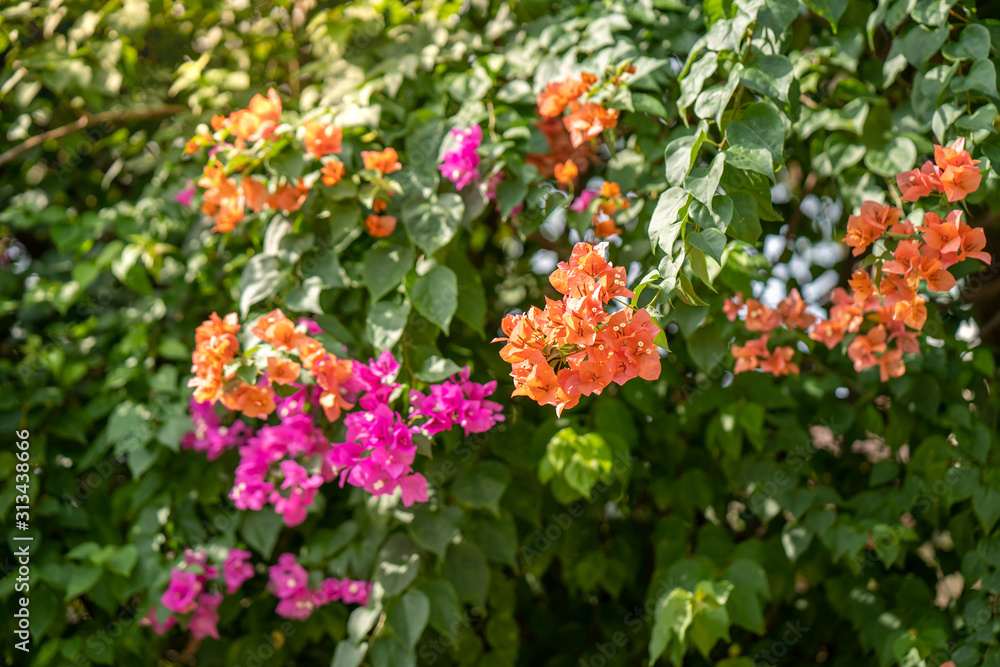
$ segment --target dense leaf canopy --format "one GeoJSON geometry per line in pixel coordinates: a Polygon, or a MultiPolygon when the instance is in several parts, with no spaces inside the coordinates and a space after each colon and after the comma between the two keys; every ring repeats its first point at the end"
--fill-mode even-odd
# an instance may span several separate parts
{"type": "MultiPolygon", "coordinates": [[[[9,3],[1,10],[0,183],[0,431],[11,446],[0,451],[0,518],[8,535],[1,588],[6,665],[21,661],[13,612],[30,597],[30,664],[367,665],[833,665],[1000,666],[1000,486],[998,374],[991,346],[1000,343],[996,216],[1000,208],[997,55],[1000,24],[972,2],[940,0],[824,0],[351,2],[67,1],[9,3]],[[250,509],[237,492],[249,456],[233,444],[281,427],[292,389],[277,378],[309,383],[320,444],[375,441],[360,422],[378,413],[350,384],[389,358],[399,362],[395,400],[412,461],[389,487],[323,469],[301,517],[287,496],[250,509]],[[591,297],[597,334],[568,314],[581,279],[556,266],[606,239],[609,281],[591,297]],[[226,570],[202,592],[198,612],[178,601],[183,577],[211,566],[226,570]],[[519,350],[510,326],[534,321],[549,333],[544,352],[519,350]],[[200,355],[236,321],[241,352],[216,363],[200,355]],[[279,574],[318,596],[302,614],[283,606],[279,574]],[[491,381],[498,385],[472,427],[461,411],[491,381]],[[29,575],[20,580],[13,536],[32,536],[29,575]],[[640,342],[605,359],[612,324],[640,342]],[[222,592],[236,570],[236,549],[250,565],[232,591],[222,592]],[[189,446],[209,429],[218,438],[218,452],[189,446]],[[306,321],[292,334],[275,312],[306,321]],[[430,402],[448,392],[457,416],[430,402]]],[[[287,447],[314,435],[275,435],[287,447]]],[[[283,480],[308,471],[287,460],[283,480]]]]}

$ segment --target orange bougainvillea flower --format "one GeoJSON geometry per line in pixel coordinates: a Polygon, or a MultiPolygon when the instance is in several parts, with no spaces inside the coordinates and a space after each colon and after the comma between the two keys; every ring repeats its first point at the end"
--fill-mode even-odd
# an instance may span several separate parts
{"type": "Polygon", "coordinates": [[[249,176],[243,178],[241,185],[246,204],[251,210],[257,213],[261,212],[267,203],[269,195],[266,185],[249,176]]]}
{"type": "Polygon", "coordinates": [[[732,322],[738,318],[739,312],[742,308],[744,304],[742,293],[736,293],[732,298],[724,301],[723,306],[723,311],[729,321],[732,322]]]}
{"type": "Polygon", "coordinates": [[[271,87],[266,98],[259,94],[255,95],[252,99],[247,109],[236,111],[229,116],[227,124],[234,136],[243,141],[251,142],[269,138],[274,132],[278,125],[282,110],[282,104],[280,98],[275,90],[271,87]]]}
{"type": "Polygon", "coordinates": [[[616,226],[615,221],[609,217],[601,217],[600,213],[593,220],[595,236],[599,238],[606,238],[618,234],[622,234],[622,230],[616,226]]]}
{"type": "Polygon", "coordinates": [[[898,348],[893,348],[885,352],[879,360],[880,378],[882,382],[886,382],[892,378],[898,378],[905,374],[905,366],[903,360],[903,350],[898,348]]]}
{"type": "Polygon", "coordinates": [[[362,151],[361,154],[365,169],[376,170],[384,174],[391,174],[401,169],[401,164],[398,159],[398,155],[395,149],[390,147],[380,151],[362,151]]]}
{"type": "Polygon", "coordinates": [[[616,127],[619,111],[606,109],[592,102],[577,106],[574,102],[574,109],[572,113],[563,118],[563,123],[570,135],[571,144],[576,147],[596,136],[600,135],[603,130],[616,127]]]}
{"type": "Polygon", "coordinates": [[[371,236],[378,238],[383,238],[392,234],[395,229],[398,220],[392,216],[383,216],[372,214],[366,217],[365,224],[366,229],[371,236]]]}
{"type": "Polygon", "coordinates": [[[372,206],[372,210],[376,213],[381,213],[385,211],[387,207],[387,202],[383,199],[377,198],[373,200],[372,206]]]}
{"type": "Polygon", "coordinates": [[[806,312],[807,305],[803,300],[797,288],[793,288],[788,295],[778,306],[777,311],[786,327],[793,329],[800,329],[805,331],[817,321],[816,315],[806,312]]]}
{"type": "Polygon", "coordinates": [[[922,255],[920,247],[915,241],[907,240],[899,243],[893,254],[894,259],[883,263],[883,272],[903,276],[914,288],[921,278],[926,280],[929,289],[933,291],[947,291],[956,285],[955,279],[949,272],[942,268],[942,262],[934,257],[922,255]]]}
{"type": "Polygon", "coordinates": [[[886,350],[886,331],[883,325],[877,325],[866,334],[857,336],[848,347],[848,356],[854,363],[855,372],[860,372],[865,369],[879,364],[877,356],[886,350]]]}
{"type": "Polygon", "coordinates": [[[260,317],[250,333],[279,350],[289,350],[297,348],[311,339],[303,333],[296,331],[294,322],[287,317],[280,309],[276,309],[265,315],[260,317]]]}
{"type": "Polygon", "coordinates": [[[959,138],[948,147],[935,146],[935,164],[941,171],[940,179],[941,185],[940,189],[946,196],[950,203],[964,198],[979,187],[982,177],[977,167],[980,161],[972,159],[970,154],[964,150],[964,138],[959,138]]]}
{"type": "Polygon", "coordinates": [[[570,103],[589,91],[592,85],[597,82],[597,77],[588,73],[583,73],[579,79],[567,79],[560,81],[547,83],[545,90],[539,94],[537,100],[539,115],[550,118],[560,116],[570,103]]]}
{"type": "Polygon", "coordinates": [[[848,222],[848,232],[844,240],[847,245],[853,248],[853,255],[858,256],[872,243],[883,235],[889,227],[899,222],[901,213],[900,209],[886,205],[881,205],[872,201],[866,201],[862,205],[860,214],[850,216],[848,222]]]}
{"type": "Polygon", "coordinates": [[[218,162],[204,166],[203,175],[198,181],[198,185],[204,189],[202,211],[209,215],[214,216],[216,224],[214,230],[225,233],[231,232],[239,221],[243,219],[245,201],[242,193],[234,180],[227,177],[224,168],[218,162]]]}
{"type": "Polygon", "coordinates": [[[225,116],[221,115],[213,115],[211,118],[210,125],[213,131],[218,131],[224,129],[229,126],[229,121],[225,116]]]}
{"type": "Polygon", "coordinates": [[[758,368],[760,358],[767,358],[771,355],[767,346],[770,335],[765,333],[760,338],[748,341],[745,346],[732,345],[731,352],[736,361],[734,372],[736,374],[753,370],[758,368]]]}
{"type": "Polygon", "coordinates": [[[923,240],[926,244],[922,254],[939,259],[945,269],[968,258],[978,259],[987,264],[991,263],[991,255],[983,251],[986,244],[984,231],[980,228],[972,228],[961,220],[962,211],[953,209],[944,220],[932,212],[925,214],[923,226],[923,240]]]}
{"type": "Polygon", "coordinates": [[[309,191],[309,187],[305,185],[304,181],[300,178],[298,182],[294,187],[287,183],[279,186],[274,193],[267,199],[268,206],[274,209],[292,212],[299,210],[305,202],[309,191]]]}
{"type": "Polygon", "coordinates": [[[901,198],[905,201],[913,202],[930,195],[941,190],[941,173],[939,168],[928,160],[921,168],[898,174],[896,178],[898,186],[901,192],[901,198]]]}
{"type": "Polygon", "coordinates": [[[747,312],[746,316],[745,325],[748,331],[769,332],[782,324],[782,317],[779,312],[764,305],[757,300],[751,298],[746,301],[747,312]]]}
{"type": "Polygon", "coordinates": [[[554,170],[555,179],[560,183],[565,184],[570,184],[578,176],[579,172],[575,163],[571,160],[567,160],[566,162],[555,165],[554,170]]]}
{"type": "Polygon", "coordinates": [[[192,372],[194,376],[188,381],[188,386],[195,388],[194,397],[197,402],[216,402],[222,395],[224,382],[232,377],[233,373],[224,374],[224,366],[232,361],[240,350],[240,346],[235,334],[241,329],[236,313],[231,313],[221,319],[215,312],[195,330],[195,349],[192,356],[192,372]]]}
{"type": "Polygon", "coordinates": [[[240,412],[250,418],[265,418],[275,411],[274,390],[269,386],[258,386],[243,382],[234,391],[221,395],[220,402],[229,410],[240,412]]]}
{"type": "Polygon", "coordinates": [[[271,381],[278,384],[287,385],[298,381],[301,369],[300,364],[293,361],[275,356],[272,356],[267,358],[267,364],[268,374],[271,381]]]}
{"type": "Polygon", "coordinates": [[[787,375],[799,375],[800,371],[798,364],[792,362],[795,352],[793,348],[785,346],[778,346],[774,350],[767,359],[762,359],[759,366],[761,370],[776,377],[787,375]]]}
{"type": "Polygon", "coordinates": [[[304,141],[307,152],[318,158],[341,151],[342,129],[331,124],[311,120],[304,125],[305,130],[304,141]]]}
{"type": "Polygon", "coordinates": [[[321,177],[322,183],[326,186],[331,187],[339,183],[345,174],[345,168],[343,163],[336,159],[332,159],[324,163],[321,172],[321,177]]]}
{"type": "Polygon", "coordinates": [[[652,342],[661,331],[645,309],[634,309],[630,305],[609,315],[603,306],[616,297],[630,298],[634,295],[627,289],[625,267],[614,267],[603,258],[607,243],[595,247],[583,242],[575,246],[568,262],[561,262],[550,277],[550,282],[564,297],[560,300],[547,299],[544,310],[532,307],[525,313],[505,317],[502,323],[503,337],[493,340],[506,342],[499,355],[511,365],[515,388],[514,395],[528,396],[540,404],[556,406],[557,415],[576,404],[580,397],[598,394],[611,383],[622,384],[635,377],[651,380],[659,377],[661,364],[657,346],[652,342]]]}

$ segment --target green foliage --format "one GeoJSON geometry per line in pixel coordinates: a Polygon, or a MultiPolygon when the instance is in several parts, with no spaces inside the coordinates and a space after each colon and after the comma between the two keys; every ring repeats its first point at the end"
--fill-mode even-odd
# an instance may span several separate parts
{"type": "MultiPolygon", "coordinates": [[[[4,434],[30,431],[32,664],[201,664],[466,665],[787,664],[973,666],[999,664],[1000,478],[997,371],[987,332],[995,325],[995,272],[956,266],[960,289],[929,302],[928,342],[903,377],[880,384],[877,371],[855,372],[849,359],[802,336],[808,359],[800,376],[733,375],[729,346],[743,334],[721,311],[724,299],[769,280],[789,289],[825,277],[843,285],[853,269],[849,257],[807,261],[842,237],[847,214],[944,143],[965,135],[983,172],[983,186],[967,202],[970,225],[986,226],[999,208],[996,54],[1000,28],[971,3],[904,0],[578,2],[352,3],[319,9],[296,3],[126,3],[14,4],[0,11],[4,57],[0,112],[9,153],[0,158],[1,317],[0,416],[4,434]],[[179,446],[189,429],[187,381],[195,327],[211,313],[239,311],[251,319],[278,306],[295,315],[315,315],[327,344],[341,344],[359,360],[393,349],[409,382],[434,382],[469,364],[479,379],[497,379],[507,421],[488,435],[443,434],[424,445],[431,501],[408,508],[328,484],[305,524],[289,530],[273,512],[239,512],[228,499],[237,452],[213,461],[179,446]],[[581,71],[625,77],[608,105],[622,111],[616,142],[593,164],[633,197],[613,263],[636,268],[636,303],[652,307],[670,342],[659,381],[613,386],[559,417],[521,397],[510,399],[509,369],[492,340],[504,314],[555,295],[532,261],[547,250],[566,260],[573,245],[557,223],[591,227],[527,156],[548,152],[534,100],[547,83],[581,71]],[[398,229],[384,241],[367,236],[361,221],[373,195],[348,180],[316,192],[300,211],[249,218],[231,235],[213,234],[206,216],[174,199],[205,163],[183,147],[215,113],[230,112],[273,84],[292,113],[345,117],[345,160],[375,142],[400,151],[398,229]],[[380,591],[368,608],[330,604],[302,622],[278,618],[261,574],[220,607],[220,641],[192,642],[182,629],[159,636],[137,622],[161,595],[183,548],[252,548],[257,564],[291,551],[316,574],[374,580],[380,591]],[[505,174],[494,203],[472,187],[458,191],[436,169],[450,128],[484,128],[484,170],[505,174]],[[982,326],[983,345],[964,334],[970,321],[982,326]],[[769,270],[803,262],[797,274],[769,270]],[[764,238],[780,251],[759,253],[764,238]]],[[[11,534],[18,490],[14,449],[0,451],[0,516],[11,534]]],[[[267,167],[287,176],[305,171],[307,158],[285,151],[267,167]]],[[[5,609],[20,596],[9,559],[0,586],[5,609]]]]}

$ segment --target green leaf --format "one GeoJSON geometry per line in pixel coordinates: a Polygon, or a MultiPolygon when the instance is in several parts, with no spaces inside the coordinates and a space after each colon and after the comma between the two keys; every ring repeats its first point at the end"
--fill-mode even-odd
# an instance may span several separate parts
{"type": "Polygon", "coordinates": [[[717,229],[709,228],[690,234],[687,239],[691,245],[701,250],[714,260],[721,266],[722,260],[722,254],[726,245],[726,238],[724,234],[717,229]]]}
{"type": "Polygon", "coordinates": [[[669,256],[673,255],[673,245],[680,234],[683,221],[683,212],[689,201],[689,195],[684,189],[677,187],[671,187],[661,195],[649,223],[649,235],[651,242],[669,256]]]}
{"type": "Polygon", "coordinates": [[[417,378],[424,382],[431,383],[436,383],[445,380],[461,371],[461,367],[451,360],[438,356],[431,356],[426,359],[421,368],[417,373],[417,378]]]}
{"type": "Polygon", "coordinates": [[[244,513],[240,534],[246,542],[266,559],[270,558],[283,525],[282,517],[276,513],[268,506],[258,511],[244,513]]]}
{"type": "Polygon", "coordinates": [[[408,526],[408,532],[414,541],[421,547],[430,551],[443,558],[448,546],[457,535],[463,519],[463,513],[461,508],[446,506],[435,512],[423,507],[414,513],[414,517],[408,526]]]}
{"type": "Polygon", "coordinates": [[[417,589],[410,589],[402,597],[389,607],[387,614],[386,623],[406,645],[411,648],[415,646],[428,622],[430,610],[430,602],[426,594],[417,589]]]}
{"type": "Polygon", "coordinates": [[[897,174],[911,169],[915,166],[917,157],[917,148],[913,141],[905,137],[897,137],[889,141],[883,148],[870,148],[865,157],[865,165],[872,171],[878,175],[890,179],[895,179],[897,174]]]}
{"type": "Polygon", "coordinates": [[[751,195],[741,192],[731,195],[734,214],[731,222],[726,231],[728,235],[735,239],[754,245],[756,244],[762,232],[756,201],[751,195]]]}
{"type": "Polygon", "coordinates": [[[447,244],[452,238],[460,225],[464,212],[464,205],[461,197],[454,193],[447,193],[439,196],[436,201],[419,203],[409,214],[404,210],[403,218],[408,232],[414,242],[428,254],[432,254],[447,244]]]}
{"type": "Polygon", "coordinates": [[[717,70],[718,54],[713,51],[709,51],[693,63],[687,74],[680,81],[680,88],[681,94],[677,101],[677,106],[681,113],[695,101],[701,92],[705,82],[717,70]]]}
{"type": "Polygon", "coordinates": [[[989,534],[1000,515],[1000,492],[989,484],[982,484],[976,488],[972,498],[972,505],[975,515],[979,520],[987,534],[989,534]]]}
{"type": "Polygon", "coordinates": [[[467,542],[449,545],[443,568],[444,575],[453,585],[460,599],[479,609],[483,610],[490,579],[490,571],[485,556],[479,548],[467,542]]]}
{"type": "Polygon", "coordinates": [[[495,516],[499,516],[499,502],[511,480],[511,474],[505,465],[496,461],[484,461],[458,475],[452,485],[452,491],[460,503],[467,507],[475,509],[484,509],[490,512],[495,516]]]}
{"type": "Polygon", "coordinates": [[[337,642],[330,667],[358,667],[362,662],[368,650],[368,644],[364,642],[357,644],[353,644],[348,638],[337,642]]]}
{"type": "Polygon", "coordinates": [[[104,571],[99,567],[90,565],[77,565],[72,567],[71,573],[68,580],[64,600],[66,602],[73,600],[93,589],[100,580],[104,571]]]}
{"type": "Polygon", "coordinates": [[[991,98],[997,98],[998,94],[996,82],[996,72],[994,64],[990,59],[985,58],[974,61],[968,75],[963,77],[957,76],[950,86],[955,93],[970,91],[977,91],[991,98]]]}
{"type": "Polygon", "coordinates": [[[453,251],[449,255],[447,264],[455,272],[458,283],[458,302],[456,317],[467,324],[474,331],[480,335],[484,333],[483,323],[486,317],[487,304],[485,291],[480,273],[465,254],[458,247],[453,247],[453,251]]]}
{"type": "MultiPolygon", "coordinates": [[[[726,127],[726,139],[730,146],[726,153],[756,165],[762,161],[757,152],[762,149],[767,151],[770,155],[773,165],[768,173],[764,174],[773,180],[773,167],[783,164],[784,140],[784,127],[779,114],[770,104],[759,102],[751,105],[735,120],[726,127]]],[[[759,168],[754,170],[763,173],[759,168]]]]}
{"type": "Polygon", "coordinates": [[[665,149],[665,178],[669,185],[676,186],[682,184],[690,169],[706,137],[704,130],[700,126],[695,134],[682,136],[671,141],[665,149]]]}
{"type": "Polygon", "coordinates": [[[392,348],[398,341],[405,327],[410,310],[410,304],[407,300],[398,305],[390,302],[380,302],[374,305],[369,311],[368,319],[365,325],[365,338],[378,350],[387,350],[392,348]]]}
{"type": "Polygon", "coordinates": [[[239,306],[241,317],[245,318],[249,311],[250,307],[273,295],[281,285],[284,277],[279,259],[273,255],[257,254],[250,259],[244,268],[240,283],[240,291],[239,306]]]}
{"type": "Polygon", "coordinates": [[[935,55],[947,38],[949,30],[947,24],[933,30],[924,26],[914,25],[901,37],[897,38],[900,44],[899,49],[902,54],[911,65],[919,69],[933,56],[935,55]]]}
{"type": "Polygon", "coordinates": [[[989,29],[985,26],[977,23],[970,23],[963,28],[958,42],[948,42],[942,49],[942,55],[951,60],[957,60],[968,59],[977,60],[989,58],[991,42],[989,29]]]}
{"type": "Polygon", "coordinates": [[[429,625],[436,630],[443,633],[453,632],[456,621],[465,619],[465,614],[454,588],[448,581],[437,579],[422,579],[416,583],[414,587],[425,593],[430,601],[429,625]]]}
{"type": "Polygon", "coordinates": [[[837,23],[847,7],[847,0],[804,0],[805,4],[816,14],[830,23],[834,33],[837,33],[837,23]]]}
{"type": "Polygon", "coordinates": [[[105,562],[106,568],[117,574],[128,577],[131,573],[138,560],[138,550],[133,544],[128,544],[118,548],[112,556],[105,562]]]}
{"type": "Polygon", "coordinates": [[[725,161],[725,153],[719,153],[714,158],[709,168],[700,167],[693,169],[684,182],[685,189],[697,200],[706,205],[710,210],[713,206],[713,201],[721,179],[725,161]]]}
{"type": "Polygon", "coordinates": [[[456,311],[458,303],[458,288],[456,275],[451,269],[444,266],[436,266],[427,273],[417,279],[410,290],[410,298],[414,306],[421,315],[437,326],[447,335],[451,320],[456,311]]]}
{"type": "Polygon", "coordinates": [[[789,89],[795,78],[791,61],[784,55],[765,55],[759,57],[752,66],[743,70],[740,75],[741,84],[752,90],[783,102],[788,102],[789,89]]]}
{"type": "Polygon", "coordinates": [[[364,277],[372,298],[372,302],[376,302],[400,283],[413,265],[413,250],[411,246],[398,244],[381,243],[369,252],[364,263],[364,277]]]}
{"type": "Polygon", "coordinates": [[[396,533],[388,540],[379,553],[374,580],[382,586],[388,596],[395,596],[400,594],[408,588],[420,571],[420,556],[416,547],[410,539],[403,533],[396,533]]]}
{"type": "Polygon", "coordinates": [[[665,652],[670,660],[676,667],[680,667],[686,646],[685,642],[686,634],[693,620],[693,594],[681,589],[675,589],[658,601],[655,612],[654,621],[649,643],[650,665],[654,664],[665,652]]]}

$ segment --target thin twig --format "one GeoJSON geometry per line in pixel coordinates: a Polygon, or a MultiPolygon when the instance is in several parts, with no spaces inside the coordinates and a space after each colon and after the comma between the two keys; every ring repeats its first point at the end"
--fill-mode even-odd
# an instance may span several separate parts
{"type": "Polygon", "coordinates": [[[51,139],[58,139],[82,130],[90,126],[111,122],[117,122],[141,120],[183,113],[189,111],[187,107],[180,105],[166,105],[161,107],[131,110],[111,110],[92,115],[87,113],[72,123],[45,132],[27,139],[23,142],[0,155],[0,167],[14,160],[24,153],[38,146],[51,139]]]}

